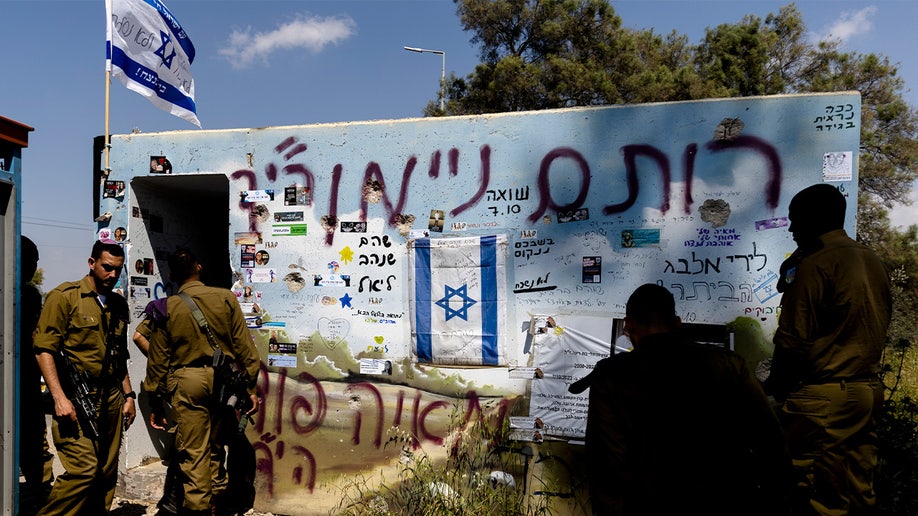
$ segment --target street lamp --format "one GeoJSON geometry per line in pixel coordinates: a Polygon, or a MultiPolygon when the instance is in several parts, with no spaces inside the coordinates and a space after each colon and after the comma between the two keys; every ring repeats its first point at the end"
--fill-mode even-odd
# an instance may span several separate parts
{"type": "Polygon", "coordinates": [[[445,90],[446,86],[445,77],[445,51],[426,49],[414,47],[404,46],[404,50],[420,53],[428,53],[442,55],[442,62],[440,88],[440,111],[445,113],[445,90]]]}

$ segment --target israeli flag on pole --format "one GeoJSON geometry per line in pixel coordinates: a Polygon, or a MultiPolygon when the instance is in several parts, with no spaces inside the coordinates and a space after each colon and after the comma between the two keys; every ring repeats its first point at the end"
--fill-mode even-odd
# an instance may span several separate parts
{"type": "Polygon", "coordinates": [[[409,266],[413,281],[410,299],[412,330],[412,348],[418,362],[447,365],[505,365],[505,343],[507,331],[506,302],[506,269],[507,239],[505,235],[452,238],[424,238],[413,241],[409,255],[409,266]]]}
{"type": "Polygon", "coordinates": [[[128,88],[146,97],[155,105],[161,109],[201,127],[197,117],[194,96],[194,84],[190,68],[195,56],[194,47],[178,21],[160,0],[106,0],[107,26],[107,69],[128,88]]]}

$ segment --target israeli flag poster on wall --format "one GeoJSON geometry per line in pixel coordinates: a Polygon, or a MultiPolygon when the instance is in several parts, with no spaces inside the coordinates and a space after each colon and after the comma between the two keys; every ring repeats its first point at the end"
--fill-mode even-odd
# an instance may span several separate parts
{"type": "Polygon", "coordinates": [[[409,266],[413,286],[410,296],[412,332],[412,350],[418,362],[445,365],[505,365],[505,341],[507,332],[506,299],[506,257],[508,250],[506,235],[490,235],[478,237],[444,238],[421,238],[410,243],[409,266]]]}

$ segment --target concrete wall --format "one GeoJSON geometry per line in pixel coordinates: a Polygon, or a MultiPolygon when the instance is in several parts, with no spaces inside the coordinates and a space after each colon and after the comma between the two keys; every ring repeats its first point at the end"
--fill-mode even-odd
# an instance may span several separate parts
{"type": "MultiPolygon", "coordinates": [[[[739,325],[736,347],[753,361],[766,354],[777,322],[779,296],[774,288],[780,263],[795,248],[786,228],[787,205],[796,190],[829,180],[849,197],[847,228],[852,235],[856,205],[860,99],[857,93],[752,98],[475,116],[112,136],[111,173],[99,211],[113,214],[99,229],[103,235],[125,227],[128,269],[120,284],[138,315],[148,300],[171,293],[164,257],[177,245],[187,245],[204,257],[214,282],[233,289],[249,312],[253,337],[265,363],[259,385],[266,403],[249,435],[259,462],[259,504],[283,512],[341,481],[341,471],[372,473],[394,456],[385,444],[392,426],[409,433],[416,447],[437,450],[457,426],[454,407],[470,422],[492,405],[522,419],[520,439],[539,441],[526,418],[551,407],[530,400],[541,345],[558,346],[558,335],[585,335],[568,343],[592,342],[589,357],[554,363],[550,377],[557,392],[587,373],[593,362],[611,349],[611,325],[586,323],[622,317],[627,296],[639,284],[656,281],[674,292],[680,314],[686,322],[739,325]],[[497,253],[506,262],[496,288],[503,309],[497,365],[419,365],[411,336],[419,313],[413,307],[418,279],[409,265],[420,238],[449,238],[454,243],[494,235],[506,240],[497,253]]],[[[130,430],[125,455],[128,469],[157,454],[157,433],[140,426],[130,430]]],[[[577,438],[583,412],[570,424],[548,425],[540,434],[577,438]]],[[[481,342],[457,329],[446,343],[466,349],[481,342]]],[[[138,355],[130,368],[136,384],[143,378],[144,362],[138,355]]]]}

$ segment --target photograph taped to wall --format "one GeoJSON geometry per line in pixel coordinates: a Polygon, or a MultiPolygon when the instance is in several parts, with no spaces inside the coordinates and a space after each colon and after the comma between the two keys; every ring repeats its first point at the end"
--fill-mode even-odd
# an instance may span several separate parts
{"type": "Polygon", "coordinates": [[[103,198],[119,198],[124,196],[125,192],[125,181],[120,181],[106,180],[104,186],[103,194],[103,198]]]}
{"type": "Polygon", "coordinates": [[[149,174],[172,174],[172,165],[170,161],[164,156],[150,156],[150,165],[149,174]]]}

